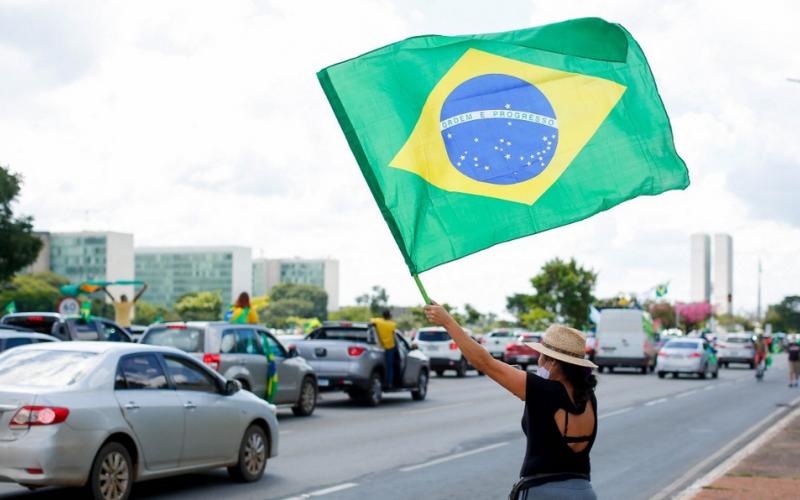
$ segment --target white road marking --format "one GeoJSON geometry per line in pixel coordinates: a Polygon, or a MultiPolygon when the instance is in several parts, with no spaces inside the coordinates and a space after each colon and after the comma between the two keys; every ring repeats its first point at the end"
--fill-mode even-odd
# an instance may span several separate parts
{"type": "MultiPolygon", "coordinates": [[[[687,478],[691,478],[729,452],[739,447],[759,431],[776,416],[785,410],[785,408],[778,408],[759,421],[747,431],[742,434],[690,469],[669,485],[651,498],[651,500],[664,500],[668,498],[691,498],[692,495],[685,497],[689,490],[693,488],[697,481],[688,488],[680,492],[676,495],[675,490],[686,482],[687,478]]],[[[800,402],[800,398],[797,398],[789,404],[794,405],[800,402]]],[[[753,441],[760,441],[759,438],[753,441]]]]}
{"type": "Polygon", "coordinates": [[[708,391],[711,390],[712,390],[716,387],[712,385],[709,385],[705,387],[704,390],[708,391]]]}
{"type": "Polygon", "coordinates": [[[598,420],[602,420],[602,419],[621,414],[629,412],[633,410],[633,407],[627,407],[625,408],[624,408],[607,413],[601,414],[603,415],[598,416],[598,420]]]}
{"type": "Polygon", "coordinates": [[[644,403],[644,406],[651,406],[666,402],[669,399],[667,398],[661,398],[654,400],[644,403]]]}
{"type": "Polygon", "coordinates": [[[352,488],[358,486],[358,483],[344,483],[342,484],[323,489],[318,490],[293,497],[287,498],[284,500],[302,500],[314,497],[318,497],[352,488]]]}
{"type": "Polygon", "coordinates": [[[406,415],[411,415],[427,413],[436,411],[458,407],[465,406],[472,404],[478,404],[475,402],[463,402],[461,403],[457,403],[444,405],[440,405],[432,407],[415,410],[404,411],[403,414],[406,415]]]}
{"type": "Polygon", "coordinates": [[[699,388],[694,390],[686,391],[687,392],[680,393],[674,396],[674,398],[680,398],[695,394],[700,392],[699,388]]]}
{"type": "Polygon", "coordinates": [[[454,460],[468,456],[480,453],[504,446],[508,445],[510,442],[502,442],[480,448],[444,457],[419,464],[402,468],[399,470],[402,472],[409,472],[420,469],[454,460]]]}

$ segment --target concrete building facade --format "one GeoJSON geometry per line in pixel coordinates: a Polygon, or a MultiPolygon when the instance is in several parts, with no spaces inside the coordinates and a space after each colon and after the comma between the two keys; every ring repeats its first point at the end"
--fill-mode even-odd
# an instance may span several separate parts
{"type": "Polygon", "coordinates": [[[718,314],[733,314],[733,248],[732,237],[727,234],[715,234],[714,239],[714,252],[713,303],[718,314]]]}
{"type": "Polygon", "coordinates": [[[150,285],[144,301],[171,307],[183,294],[201,291],[220,292],[223,300],[232,303],[241,292],[251,293],[253,278],[252,256],[249,248],[236,246],[220,247],[145,247],[135,248],[136,280],[145,281],[150,285]]]}
{"type": "Polygon", "coordinates": [[[295,259],[256,259],[253,263],[253,292],[255,296],[265,295],[269,293],[274,286],[280,283],[309,284],[323,288],[328,295],[328,311],[339,309],[339,261],[332,259],[295,259]]]}
{"type": "Polygon", "coordinates": [[[690,293],[692,302],[710,302],[711,296],[711,237],[707,234],[693,234],[691,237],[691,289],[690,293]]]}

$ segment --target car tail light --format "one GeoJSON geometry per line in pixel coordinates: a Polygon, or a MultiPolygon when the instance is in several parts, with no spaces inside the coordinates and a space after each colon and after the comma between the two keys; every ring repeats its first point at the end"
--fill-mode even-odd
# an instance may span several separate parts
{"type": "Polygon", "coordinates": [[[186,325],[169,325],[168,324],[167,329],[172,330],[185,330],[187,329],[186,325]]]}
{"type": "Polygon", "coordinates": [[[58,407],[36,406],[24,406],[18,410],[8,425],[13,428],[17,427],[41,426],[58,424],[64,422],[67,418],[70,411],[66,408],[58,407]]]}
{"type": "Polygon", "coordinates": [[[203,357],[203,363],[211,368],[216,371],[219,371],[220,367],[220,354],[205,353],[203,357]]]}
{"type": "Polygon", "coordinates": [[[697,352],[693,352],[690,356],[692,358],[699,358],[701,357],[701,353],[697,352]]]}
{"type": "Polygon", "coordinates": [[[35,322],[39,322],[44,321],[44,317],[42,316],[29,316],[25,318],[29,321],[35,322]]]}
{"type": "Polygon", "coordinates": [[[486,343],[486,339],[485,337],[481,337],[479,340],[479,342],[481,345],[485,345],[486,343]]]}
{"type": "Polygon", "coordinates": [[[658,356],[661,357],[667,357],[667,353],[664,351],[662,350],[658,352],[658,356]]]}
{"type": "Polygon", "coordinates": [[[455,350],[459,348],[455,342],[450,342],[449,347],[450,350],[455,350]]]}
{"type": "Polygon", "coordinates": [[[352,357],[357,357],[364,353],[366,349],[365,347],[359,346],[349,346],[347,350],[348,355],[352,357]]]}
{"type": "Polygon", "coordinates": [[[26,468],[25,470],[28,474],[35,475],[40,475],[44,473],[43,469],[39,468],[26,468]]]}

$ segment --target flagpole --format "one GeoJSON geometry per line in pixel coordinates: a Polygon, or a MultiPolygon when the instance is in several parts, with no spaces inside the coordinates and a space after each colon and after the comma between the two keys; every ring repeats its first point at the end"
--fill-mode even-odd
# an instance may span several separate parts
{"type": "Polygon", "coordinates": [[[427,293],[422,283],[419,278],[418,274],[414,273],[412,275],[419,290],[426,304],[430,305],[432,302],[427,293]]]}

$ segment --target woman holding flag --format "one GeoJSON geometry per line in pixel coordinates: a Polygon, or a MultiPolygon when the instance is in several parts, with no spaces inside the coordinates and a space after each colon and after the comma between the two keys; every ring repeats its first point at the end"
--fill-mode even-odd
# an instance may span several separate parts
{"type": "Polygon", "coordinates": [[[585,337],[578,330],[562,325],[553,325],[547,329],[541,342],[527,344],[540,353],[536,374],[515,368],[493,358],[484,347],[471,339],[444,308],[435,303],[425,307],[425,314],[430,322],[444,327],[470,364],[526,403],[521,426],[527,438],[526,453],[518,482],[513,487],[509,499],[562,499],[595,500],[596,496],[590,482],[590,465],[589,454],[596,437],[597,427],[597,403],[594,391],[597,381],[591,370],[597,366],[584,358],[585,337]]]}

